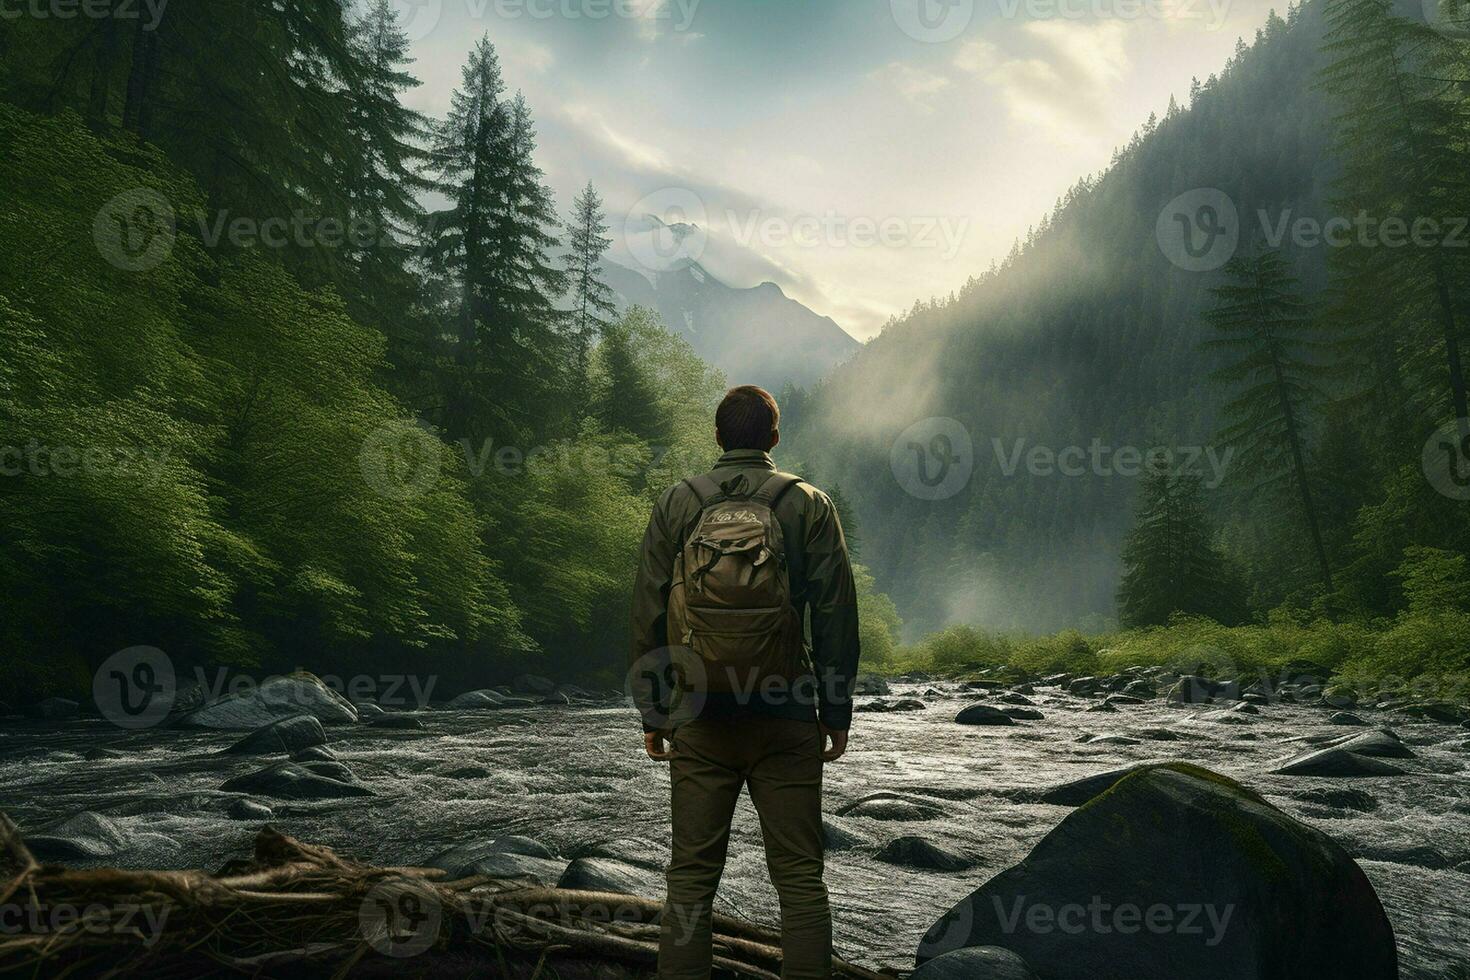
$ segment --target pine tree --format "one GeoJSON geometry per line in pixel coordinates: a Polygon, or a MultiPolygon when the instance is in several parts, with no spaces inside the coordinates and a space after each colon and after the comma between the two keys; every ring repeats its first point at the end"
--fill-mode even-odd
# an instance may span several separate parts
{"type": "Polygon", "coordinates": [[[1241,586],[1220,550],[1214,545],[1197,476],[1152,469],[1144,475],[1140,489],[1140,502],[1134,527],[1127,538],[1122,556],[1125,570],[1118,593],[1119,619],[1125,627],[1166,624],[1175,613],[1205,615],[1230,625],[1240,619],[1244,605],[1241,586]]]}
{"type": "Polygon", "coordinates": [[[1375,267],[1374,279],[1393,284],[1369,304],[1393,330],[1413,329],[1410,350],[1437,353],[1440,368],[1431,374],[1416,371],[1422,381],[1446,393],[1455,418],[1470,417],[1460,346],[1470,293],[1470,271],[1464,256],[1451,256],[1442,239],[1466,211],[1470,183],[1462,156],[1470,104],[1463,95],[1465,76],[1454,41],[1424,23],[1397,17],[1392,0],[1330,0],[1325,11],[1329,26],[1325,51],[1334,58],[1321,75],[1323,87],[1339,100],[1338,151],[1343,161],[1337,205],[1346,214],[1363,214],[1376,223],[1375,233],[1385,241],[1353,242],[1338,261],[1338,277],[1363,274],[1364,266],[1375,267]],[[1407,229],[1433,228],[1429,242],[1388,245],[1384,222],[1401,220],[1407,229]],[[1368,251],[1368,256],[1352,256],[1353,251],[1368,251]]]}
{"type": "Polygon", "coordinates": [[[430,266],[449,286],[457,332],[453,363],[446,368],[445,428],[456,437],[479,427],[526,439],[547,432],[552,418],[562,411],[567,348],[563,314],[553,304],[566,290],[566,274],[554,267],[548,254],[557,244],[553,200],[533,159],[535,140],[529,109],[521,95],[507,102],[497,54],[487,37],[480,39],[463,70],[461,87],[452,95],[450,114],[438,131],[430,158],[441,189],[453,206],[430,217],[430,266]]]}
{"type": "Polygon", "coordinates": [[[620,322],[607,325],[597,351],[601,377],[593,412],[608,431],[626,433],[654,446],[667,446],[668,423],[656,385],[642,364],[629,327],[620,322]]]}
{"type": "Polygon", "coordinates": [[[573,338],[576,362],[574,382],[584,390],[588,379],[588,359],[591,348],[611,320],[616,308],[612,298],[612,291],[602,278],[601,259],[611,244],[602,201],[590,180],[575,201],[568,227],[568,272],[571,282],[571,306],[573,338]]]}
{"type": "Polygon", "coordinates": [[[1332,578],[1307,468],[1306,432],[1307,414],[1319,395],[1317,384],[1325,369],[1310,356],[1320,350],[1317,327],[1279,253],[1268,251],[1235,257],[1224,267],[1229,283],[1209,290],[1216,304],[1203,315],[1218,335],[1203,346],[1226,353],[1227,363],[1213,374],[1214,380],[1233,390],[1222,411],[1231,422],[1220,433],[1222,441],[1238,449],[1238,463],[1256,478],[1255,491],[1269,491],[1288,483],[1294,486],[1325,590],[1332,592],[1332,578]]]}

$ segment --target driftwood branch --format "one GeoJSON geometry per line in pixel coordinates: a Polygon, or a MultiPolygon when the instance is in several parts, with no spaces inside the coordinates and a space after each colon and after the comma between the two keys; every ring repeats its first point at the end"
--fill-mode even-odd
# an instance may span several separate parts
{"type": "MultiPolygon", "coordinates": [[[[262,977],[302,970],[336,978],[386,975],[406,968],[431,975],[438,957],[485,964],[481,972],[516,980],[602,975],[611,963],[627,977],[650,976],[656,966],[661,903],[642,896],[536,887],[483,875],[446,882],[442,870],[411,867],[377,867],[356,863],[323,846],[300,842],[268,827],[258,833],[251,862],[218,876],[199,871],[74,870],[37,863],[14,824],[0,812],[0,900],[30,909],[19,931],[0,934],[0,975],[147,977],[152,980],[233,974],[262,977]],[[102,919],[53,920],[38,914],[60,908],[101,910],[102,919]],[[411,942],[413,961],[390,956],[404,951],[397,942],[411,942]]],[[[716,971],[727,976],[777,980],[782,966],[778,934],[718,913],[713,920],[716,971]]],[[[892,980],[886,976],[834,959],[833,975],[840,980],[892,980]]]]}

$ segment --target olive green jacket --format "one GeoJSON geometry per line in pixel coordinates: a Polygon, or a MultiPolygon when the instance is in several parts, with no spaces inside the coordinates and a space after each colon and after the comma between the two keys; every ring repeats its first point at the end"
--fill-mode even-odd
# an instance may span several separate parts
{"type": "MultiPolygon", "coordinates": [[[[810,615],[811,655],[815,685],[785,696],[760,696],[735,703],[712,694],[702,715],[732,714],[743,710],[789,718],[811,718],[814,714],[830,729],[847,730],[851,721],[851,696],[859,658],[858,620],[854,582],[844,537],[836,509],[827,494],[803,482],[786,490],[773,508],[784,538],[793,604],[804,620],[810,615]]],[[[643,541],[632,606],[632,662],[669,644],[666,635],[667,605],[675,559],[700,514],[699,498],[685,482],[666,490],[655,507],[643,541]]],[[[770,454],[756,450],[733,450],[722,455],[710,475],[719,484],[741,477],[751,491],[776,469],[770,454]]]]}

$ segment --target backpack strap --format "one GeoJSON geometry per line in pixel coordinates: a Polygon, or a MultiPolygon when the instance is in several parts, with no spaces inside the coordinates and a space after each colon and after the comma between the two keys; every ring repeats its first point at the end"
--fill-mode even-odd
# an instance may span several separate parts
{"type": "Polygon", "coordinates": [[[786,491],[796,484],[802,482],[801,478],[792,474],[777,472],[768,477],[752,495],[750,499],[773,510],[776,504],[786,491]]]}
{"type": "Polygon", "coordinates": [[[717,498],[722,496],[722,488],[709,475],[705,474],[689,478],[684,481],[695,495],[702,510],[717,498]]]}

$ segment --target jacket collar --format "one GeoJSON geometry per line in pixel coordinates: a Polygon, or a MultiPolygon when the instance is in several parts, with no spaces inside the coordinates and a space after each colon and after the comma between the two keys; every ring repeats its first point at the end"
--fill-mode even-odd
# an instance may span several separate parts
{"type": "Polygon", "coordinates": [[[769,453],[763,451],[751,449],[738,449],[725,452],[717,462],[715,468],[755,468],[775,471],[776,467],[772,458],[769,453]]]}

